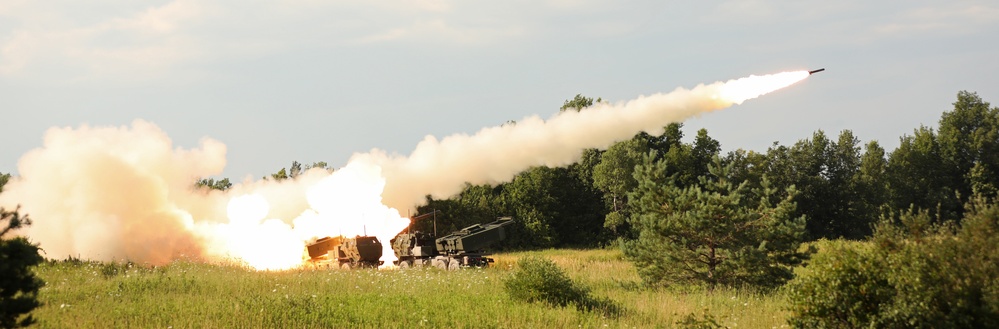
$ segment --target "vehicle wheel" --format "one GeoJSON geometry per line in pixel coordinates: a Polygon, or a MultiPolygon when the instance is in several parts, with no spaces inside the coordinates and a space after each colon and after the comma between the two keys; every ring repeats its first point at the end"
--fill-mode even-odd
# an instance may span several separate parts
{"type": "Polygon", "coordinates": [[[446,268],[450,271],[456,271],[460,269],[460,262],[459,262],[456,260],[451,260],[448,265],[448,268],[446,268]]]}
{"type": "Polygon", "coordinates": [[[344,263],[340,265],[340,268],[344,270],[350,270],[351,268],[351,264],[349,263],[344,263]]]}
{"type": "Polygon", "coordinates": [[[433,262],[435,267],[436,267],[442,270],[447,270],[448,268],[448,264],[446,260],[434,260],[433,262]]]}
{"type": "Polygon", "coordinates": [[[399,263],[399,268],[402,269],[408,269],[412,267],[412,266],[409,260],[401,260],[399,263]]]}

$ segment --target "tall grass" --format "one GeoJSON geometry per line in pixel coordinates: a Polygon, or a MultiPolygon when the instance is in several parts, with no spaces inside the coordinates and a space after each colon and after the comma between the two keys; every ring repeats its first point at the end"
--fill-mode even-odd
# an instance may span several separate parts
{"type": "Polygon", "coordinates": [[[582,327],[643,328],[669,327],[688,314],[708,311],[723,325],[739,328],[779,328],[784,326],[786,302],[781,295],[761,295],[739,290],[691,291],[660,291],[644,289],[636,273],[617,250],[549,250],[494,255],[496,262],[492,268],[447,272],[434,269],[418,269],[401,271],[355,270],[301,270],[274,272],[257,272],[237,266],[182,262],[160,267],[151,267],[128,264],[87,262],[57,262],[40,265],[36,272],[48,283],[39,293],[44,305],[34,312],[41,328],[370,328],[422,327],[433,328],[552,328],[582,327]],[[527,255],[535,255],[551,259],[575,280],[591,288],[593,295],[612,299],[624,308],[619,317],[606,317],[600,313],[512,301],[503,290],[503,280],[511,275],[518,259],[527,255]]]}

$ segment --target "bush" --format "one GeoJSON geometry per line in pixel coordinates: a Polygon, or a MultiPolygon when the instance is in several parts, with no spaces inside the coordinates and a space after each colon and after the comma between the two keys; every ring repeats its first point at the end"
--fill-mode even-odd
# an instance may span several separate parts
{"type": "Polygon", "coordinates": [[[594,298],[590,294],[589,288],[576,283],[560,268],[550,260],[534,256],[528,256],[518,260],[518,270],[504,282],[505,289],[512,299],[528,302],[542,302],[554,306],[562,307],[573,305],[579,309],[588,311],[595,310],[610,314],[615,314],[619,312],[619,308],[611,300],[594,298]]]}
{"type": "Polygon", "coordinates": [[[6,222],[5,228],[0,231],[0,328],[13,328],[30,325],[35,321],[29,313],[41,304],[37,301],[37,292],[44,283],[32,273],[31,268],[44,260],[39,254],[39,248],[22,237],[5,238],[5,236],[24,225],[30,225],[30,219],[26,216],[20,216],[17,211],[9,212],[0,207],[0,222],[6,222]]]}
{"type": "Polygon", "coordinates": [[[678,328],[691,329],[724,329],[729,327],[721,325],[714,316],[708,313],[706,308],[699,317],[694,313],[687,314],[684,318],[678,320],[675,324],[678,328]]]}
{"type": "Polygon", "coordinates": [[[999,328],[999,214],[999,206],[976,199],[968,208],[961,226],[956,229],[951,225],[931,225],[929,213],[908,211],[896,220],[900,225],[884,220],[879,224],[871,241],[851,244],[830,244],[814,257],[813,262],[788,286],[791,298],[791,326],[802,328],[842,328],[865,327],[910,328],[999,328]]]}
{"type": "Polygon", "coordinates": [[[814,255],[810,264],[786,287],[789,289],[793,315],[790,321],[792,326],[800,328],[848,328],[865,327],[871,324],[877,323],[876,319],[890,301],[895,292],[893,287],[889,285],[884,272],[883,261],[876,253],[872,252],[869,244],[840,241],[833,242],[825,241],[820,248],[820,252],[814,255]]]}

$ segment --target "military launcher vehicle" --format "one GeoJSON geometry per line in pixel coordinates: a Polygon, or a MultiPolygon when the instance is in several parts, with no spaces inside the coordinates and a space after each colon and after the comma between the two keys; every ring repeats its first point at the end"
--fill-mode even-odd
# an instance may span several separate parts
{"type": "Polygon", "coordinates": [[[377,267],[383,264],[380,260],[383,251],[381,242],[375,236],[359,236],[352,238],[339,237],[324,237],[307,246],[308,253],[310,258],[309,262],[317,266],[324,266],[333,268],[346,269],[366,267],[377,267]]]}
{"type": "Polygon", "coordinates": [[[476,224],[455,232],[443,237],[435,239],[434,235],[418,232],[399,234],[391,241],[394,253],[399,259],[394,263],[401,268],[433,266],[439,268],[449,270],[456,270],[462,267],[487,267],[493,259],[485,257],[484,249],[490,245],[505,239],[505,232],[503,227],[512,223],[512,218],[504,217],[487,224],[476,224]]]}

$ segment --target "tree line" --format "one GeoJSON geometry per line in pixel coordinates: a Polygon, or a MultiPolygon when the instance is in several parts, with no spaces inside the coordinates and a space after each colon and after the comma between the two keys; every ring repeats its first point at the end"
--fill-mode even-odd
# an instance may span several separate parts
{"type": "MultiPolygon", "coordinates": [[[[670,124],[658,135],[640,133],[605,150],[585,149],[579,161],[561,168],[533,167],[515,176],[511,182],[495,185],[466,185],[462,192],[448,199],[427,198],[417,215],[441,211],[434,221],[414,222],[415,229],[443,234],[504,215],[517,218],[501,247],[515,249],[619,245],[648,286],[694,283],[713,286],[780,287],[793,278],[793,269],[810,258],[817,244],[825,248],[788,287],[792,305],[790,323],[796,327],[830,327],[936,325],[947,326],[992,327],[999,323],[999,294],[996,288],[999,211],[994,202],[999,188],[999,108],[992,107],[973,92],[960,91],[952,109],[942,113],[936,129],[923,125],[901,138],[897,149],[887,153],[875,140],[862,145],[849,129],[832,139],[821,129],[789,146],[775,143],[764,152],[736,150],[721,154],[721,144],[701,128],[690,142],[684,142],[683,124],[670,124]],[[823,239],[839,239],[814,243],[802,248],[802,243],[823,239]]],[[[34,322],[27,313],[37,306],[37,292],[43,283],[27,269],[43,261],[37,245],[9,233],[31,222],[17,211],[0,210],[0,263],[10,282],[0,286],[0,327],[16,327],[34,322]]],[[[264,179],[287,180],[315,167],[331,170],[324,161],[305,166],[297,162],[264,179]]],[[[560,111],[585,111],[594,99],[578,95],[564,103],[560,111]]],[[[199,179],[198,187],[225,190],[232,186],[228,179],[199,179]]],[[[0,193],[11,176],[0,173],[0,193]]]]}
{"type": "MultiPolygon", "coordinates": [[[[634,222],[644,211],[634,200],[643,196],[642,183],[666,184],[679,188],[698,186],[702,178],[723,176],[735,184],[746,184],[745,189],[772,189],[771,202],[794,195],[795,208],[790,217],[805,217],[806,240],[825,238],[861,239],[870,236],[872,225],[881,215],[911,209],[928,210],[934,222],[961,219],[965,203],[974,195],[994,198],[999,184],[999,110],[992,108],[975,93],[964,91],[958,93],[953,109],[942,114],[937,130],[924,125],[901,137],[899,147],[888,153],[876,140],[864,144],[848,129],[833,137],[820,130],[790,146],[775,143],[764,152],[736,150],[721,154],[721,144],[701,128],[690,142],[684,142],[683,124],[669,124],[660,135],[640,133],[630,139],[614,144],[604,151],[593,149],[585,150],[580,160],[572,165],[557,168],[533,167],[517,175],[511,182],[497,185],[467,185],[461,193],[451,198],[439,200],[429,197],[419,213],[442,210],[437,222],[455,230],[467,224],[483,222],[499,215],[514,215],[518,220],[517,233],[505,246],[515,248],[580,247],[607,245],[619,238],[635,238],[634,222]],[[722,173],[710,173],[712,165],[729,169],[722,173]]],[[[593,99],[578,95],[561,106],[561,111],[580,111],[593,104],[593,99]]]]}

